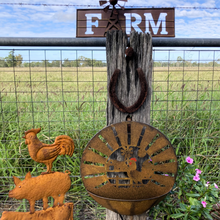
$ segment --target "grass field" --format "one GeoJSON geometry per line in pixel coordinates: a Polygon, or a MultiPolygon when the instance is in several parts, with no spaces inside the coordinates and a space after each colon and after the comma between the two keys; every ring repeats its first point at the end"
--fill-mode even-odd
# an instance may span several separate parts
{"type": "MultiPolygon", "coordinates": [[[[101,129],[106,126],[106,119],[107,79],[106,68],[102,67],[61,68],[41,68],[37,67],[29,68],[14,67],[16,68],[0,68],[0,107],[1,111],[0,128],[0,210],[26,209],[26,202],[10,201],[7,197],[8,191],[14,187],[12,180],[13,175],[22,177],[30,170],[33,176],[39,175],[46,167],[31,160],[23,138],[23,132],[33,127],[42,129],[38,136],[41,141],[48,143],[52,143],[55,137],[62,134],[66,134],[73,138],[76,146],[75,152],[72,158],[59,156],[54,163],[53,169],[60,171],[71,170],[72,187],[66,199],[75,202],[75,219],[78,219],[82,210],[88,210],[88,215],[93,214],[93,219],[101,219],[100,215],[103,216],[104,209],[94,203],[86,193],[79,176],[80,172],[79,168],[81,155],[88,141],[101,129]]],[[[206,174],[210,182],[220,182],[219,172],[220,134],[220,107],[219,103],[220,91],[220,68],[178,67],[154,67],[151,121],[151,125],[157,128],[167,136],[175,148],[178,156],[194,155],[200,163],[200,167],[206,174]]]]}

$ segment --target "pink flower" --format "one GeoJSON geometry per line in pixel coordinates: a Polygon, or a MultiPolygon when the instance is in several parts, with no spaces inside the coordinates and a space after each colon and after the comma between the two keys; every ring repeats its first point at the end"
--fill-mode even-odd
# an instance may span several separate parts
{"type": "Polygon", "coordinates": [[[193,159],[189,157],[187,157],[186,160],[186,162],[192,164],[193,163],[193,159]]]}
{"type": "Polygon", "coordinates": [[[202,171],[198,169],[194,169],[196,170],[196,174],[201,174],[202,172],[202,171]]]}
{"type": "Polygon", "coordinates": [[[216,183],[214,183],[214,186],[217,190],[218,188],[218,187],[216,183]]]}
{"type": "Polygon", "coordinates": [[[207,188],[209,186],[209,182],[208,181],[205,185],[207,188]]]}
{"type": "Polygon", "coordinates": [[[199,181],[200,179],[199,175],[195,175],[193,178],[194,181],[199,181]]]}
{"type": "Polygon", "coordinates": [[[207,204],[205,201],[202,201],[201,203],[203,206],[205,208],[207,204]]]}
{"type": "Polygon", "coordinates": [[[153,159],[149,158],[149,162],[153,161],[151,160],[153,159]]]}

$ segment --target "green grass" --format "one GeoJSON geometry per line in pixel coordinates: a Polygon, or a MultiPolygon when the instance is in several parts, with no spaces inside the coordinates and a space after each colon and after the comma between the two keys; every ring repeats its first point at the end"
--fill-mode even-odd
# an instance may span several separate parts
{"type": "MultiPolygon", "coordinates": [[[[98,205],[87,195],[79,175],[80,158],[87,143],[99,130],[106,126],[106,119],[107,79],[106,68],[94,68],[90,67],[74,68],[62,68],[62,72],[57,68],[46,68],[33,67],[29,73],[29,68],[0,68],[0,107],[1,111],[0,126],[0,193],[3,194],[0,207],[4,210],[20,208],[22,211],[27,203],[14,201],[14,205],[8,208],[7,197],[8,191],[13,188],[12,176],[23,176],[29,171],[36,176],[45,170],[45,166],[31,160],[27,148],[22,138],[24,131],[34,127],[41,127],[42,131],[38,135],[39,139],[46,143],[52,143],[56,136],[66,134],[73,138],[75,143],[75,151],[72,158],[59,156],[52,166],[54,170],[60,171],[71,170],[72,187],[66,199],[75,203],[75,220],[80,214],[81,210],[88,209],[88,215],[93,215],[95,219],[101,219],[104,214],[104,209],[98,205]]],[[[154,71],[154,78],[152,100],[151,125],[157,128],[167,136],[175,148],[178,156],[195,155],[200,162],[200,167],[206,174],[211,182],[219,182],[219,176],[220,130],[220,107],[219,103],[220,91],[220,68],[201,68],[198,72],[198,67],[184,68],[164,68],[156,67],[154,71]]]]}

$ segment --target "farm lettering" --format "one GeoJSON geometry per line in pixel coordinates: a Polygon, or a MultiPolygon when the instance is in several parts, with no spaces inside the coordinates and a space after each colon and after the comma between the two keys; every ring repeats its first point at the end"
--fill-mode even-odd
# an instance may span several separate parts
{"type": "Polygon", "coordinates": [[[97,20],[93,22],[92,23],[92,18],[95,18],[102,19],[102,14],[85,14],[85,15],[87,18],[87,26],[86,24],[87,28],[85,34],[94,34],[94,32],[92,30],[92,26],[98,27],[99,26],[98,21],[99,20],[97,20]]]}
{"type": "MultiPolygon", "coordinates": [[[[154,35],[158,34],[159,29],[162,24],[162,29],[160,32],[160,34],[167,35],[168,33],[166,30],[166,21],[167,13],[160,13],[159,17],[157,21],[154,20],[151,13],[144,13],[145,19],[145,33],[150,32],[150,26],[152,29],[154,35]]],[[[124,14],[125,18],[125,22],[126,32],[128,35],[131,31],[132,26],[133,27],[135,31],[139,32],[143,32],[142,31],[138,25],[142,22],[142,16],[136,13],[126,13],[124,14]],[[132,22],[132,18],[135,18],[134,22],[133,20],[132,22]]],[[[103,19],[102,18],[102,13],[95,13],[97,14],[91,13],[93,14],[85,14],[86,18],[87,18],[86,23],[86,30],[85,34],[94,34],[93,28],[98,28],[99,26],[99,20],[103,19]]]]}
{"type": "MultiPolygon", "coordinates": [[[[145,28],[146,26],[145,33],[151,32],[150,31],[150,27],[149,29],[150,25],[153,31],[153,34],[158,34],[159,28],[162,22],[162,32],[161,30],[160,34],[168,34],[168,32],[166,30],[166,19],[167,13],[161,13],[157,22],[155,23],[151,13],[144,13],[145,19],[145,28]]],[[[135,31],[140,32],[142,32],[142,30],[137,26],[142,22],[142,18],[139,14],[135,13],[125,13],[126,21],[126,32],[128,35],[131,31],[131,27],[133,27],[135,31]],[[131,19],[133,16],[136,20],[132,22],[131,19]]]]}
{"type": "Polygon", "coordinates": [[[135,9],[117,9],[117,14],[111,13],[111,9],[105,12],[101,9],[77,9],[77,30],[76,37],[105,37],[106,33],[110,30],[121,30],[125,32],[129,36],[132,30],[141,33],[151,33],[153,37],[175,37],[175,13],[174,8],[151,8],[135,9]]]}

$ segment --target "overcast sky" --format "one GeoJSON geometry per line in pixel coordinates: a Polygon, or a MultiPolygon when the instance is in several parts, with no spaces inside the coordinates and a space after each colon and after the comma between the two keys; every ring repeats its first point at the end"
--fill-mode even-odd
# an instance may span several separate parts
{"type": "MultiPolygon", "coordinates": [[[[0,37],[75,37],[76,17],[76,7],[68,6],[70,7],[40,6],[32,6],[4,5],[0,4],[0,37]]],[[[175,15],[176,37],[218,38],[220,37],[220,10],[208,9],[177,9],[175,11],[175,15]]],[[[142,5],[160,7],[205,7],[209,8],[220,7],[220,0],[150,0],[146,1],[140,0],[128,0],[125,6],[135,6],[142,5]]],[[[50,0],[41,1],[37,0],[0,0],[0,3],[4,3],[8,2],[13,3],[31,3],[62,4],[87,5],[98,5],[98,0],[94,1],[88,0],[79,1],[79,0],[63,0],[58,1],[50,0]]]]}

